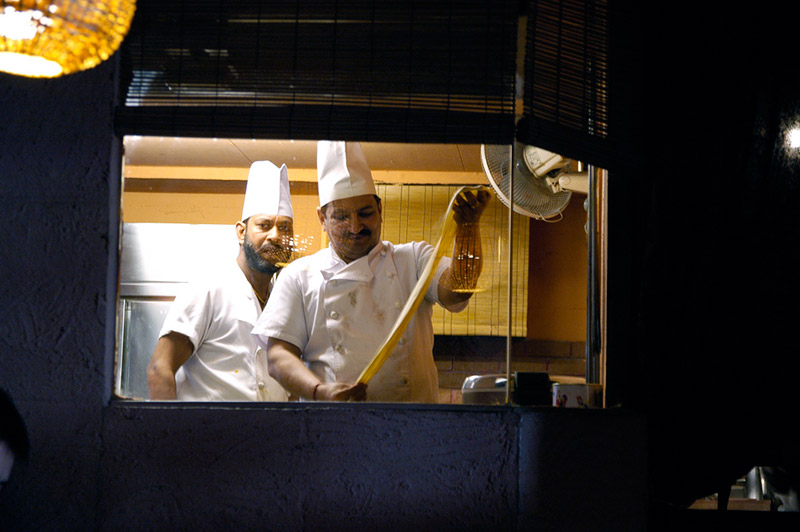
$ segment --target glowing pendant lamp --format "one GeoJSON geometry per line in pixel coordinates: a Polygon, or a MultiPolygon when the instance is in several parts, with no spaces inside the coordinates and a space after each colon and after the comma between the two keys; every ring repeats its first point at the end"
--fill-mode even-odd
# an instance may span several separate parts
{"type": "Polygon", "coordinates": [[[110,57],[117,50],[128,31],[135,11],[135,0],[0,0],[0,71],[30,77],[55,77],[93,68],[110,57]]]}

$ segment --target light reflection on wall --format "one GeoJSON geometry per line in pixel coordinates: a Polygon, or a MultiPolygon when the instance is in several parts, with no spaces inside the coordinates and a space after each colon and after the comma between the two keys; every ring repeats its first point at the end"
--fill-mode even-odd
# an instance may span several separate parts
{"type": "Polygon", "coordinates": [[[800,148],[800,127],[795,127],[790,129],[787,136],[788,142],[789,147],[793,149],[800,148]]]}

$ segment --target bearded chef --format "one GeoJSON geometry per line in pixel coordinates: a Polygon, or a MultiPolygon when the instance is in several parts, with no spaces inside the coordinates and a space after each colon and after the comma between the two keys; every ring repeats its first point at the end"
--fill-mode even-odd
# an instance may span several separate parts
{"type": "Polygon", "coordinates": [[[256,161],[250,167],[241,218],[234,226],[240,247],[238,254],[222,271],[212,272],[203,280],[189,284],[184,292],[176,298],[167,315],[147,371],[150,398],[159,400],[212,401],[286,401],[289,395],[266,371],[266,353],[254,340],[251,331],[269,297],[279,269],[290,260],[293,234],[293,219],[287,166],[278,167],[270,161],[256,161]]]}
{"type": "Polygon", "coordinates": [[[253,330],[259,344],[267,349],[269,372],[285,389],[305,400],[364,400],[386,402],[417,402],[434,403],[438,401],[438,376],[433,357],[432,309],[436,303],[455,313],[466,308],[471,292],[456,291],[458,272],[470,267],[476,279],[481,267],[479,219],[490,197],[488,192],[468,193],[456,202],[455,218],[458,225],[454,258],[444,257],[435,272],[424,299],[388,359],[367,385],[356,382],[394,325],[435,250],[426,241],[397,244],[381,240],[382,207],[361,144],[352,142],[319,141],[317,157],[319,199],[318,218],[331,243],[328,247],[292,263],[281,273],[269,302],[253,330]]]}

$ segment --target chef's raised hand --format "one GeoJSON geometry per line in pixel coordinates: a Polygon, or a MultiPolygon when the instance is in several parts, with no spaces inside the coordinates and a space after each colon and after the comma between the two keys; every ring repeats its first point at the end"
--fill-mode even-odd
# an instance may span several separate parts
{"type": "Polygon", "coordinates": [[[484,186],[476,190],[462,190],[452,203],[453,216],[456,226],[451,265],[439,279],[438,294],[439,300],[446,308],[463,302],[470,298],[476,287],[482,268],[483,257],[479,221],[492,195],[484,186]]]}
{"type": "Polygon", "coordinates": [[[457,197],[453,205],[454,219],[458,225],[471,224],[478,223],[482,214],[491,198],[491,194],[486,190],[482,188],[476,193],[470,190],[466,190],[457,197]]]}

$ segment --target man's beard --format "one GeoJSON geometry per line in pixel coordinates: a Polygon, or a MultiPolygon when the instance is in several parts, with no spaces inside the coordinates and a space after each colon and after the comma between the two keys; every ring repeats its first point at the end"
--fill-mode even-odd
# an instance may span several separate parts
{"type": "MultiPolygon", "coordinates": [[[[262,256],[255,248],[245,233],[243,248],[245,257],[248,267],[255,271],[265,274],[272,275],[277,272],[280,268],[262,256]]],[[[277,259],[279,255],[283,254],[284,250],[271,246],[275,251],[272,255],[277,259]]]]}

